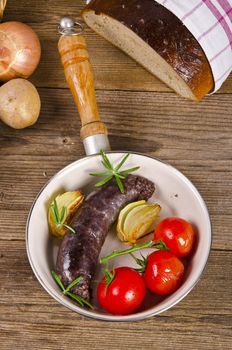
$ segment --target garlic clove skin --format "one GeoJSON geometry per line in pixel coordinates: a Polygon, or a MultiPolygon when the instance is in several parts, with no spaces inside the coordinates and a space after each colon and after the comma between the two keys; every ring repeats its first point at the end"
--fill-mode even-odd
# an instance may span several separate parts
{"type": "Polygon", "coordinates": [[[25,24],[20,22],[15,22],[14,21],[10,22],[0,23],[0,81],[7,81],[17,77],[28,78],[32,74],[38,65],[40,60],[41,54],[41,48],[39,39],[37,35],[32,28],[25,24]]]}

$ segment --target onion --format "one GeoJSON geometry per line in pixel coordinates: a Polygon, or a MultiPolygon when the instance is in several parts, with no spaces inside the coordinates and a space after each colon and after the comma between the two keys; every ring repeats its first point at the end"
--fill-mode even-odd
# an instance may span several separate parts
{"type": "Polygon", "coordinates": [[[41,53],[41,48],[40,43],[38,37],[34,31],[28,25],[18,22],[8,22],[0,24],[0,80],[5,81],[18,77],[27,78],[33,73],[37,66],[39,62],[41,53]]]}
{"type": "Polygon", "coordinates": [[[154,203],[149,203],[143,200],[138,201],[130,203],[125,207],[121,211],[118,218],[117,228],[117,232],[118,238],[122,241],[133,243],[136,243],[137,240],[147,234],[153,232],[154,228],[155,221],[159,218],[159,214],[161,209],[160,205],[154,203]]]}
{"type": "Polygon", "coordinates": [[[84,194],[78,190],[77,191],[67,192],[60,194],[55,198],[50,205],[48,212],[48,221],[50,232],[54,236],[62,239],[67,231],[67,226],[71,221],[73,217],[84,200],[84,194]],[[55,210],[55,204],[56,202],[57,210],[57,216],[54,212],[55,210]],[[60,222],[56,222],[56,215],[60,220],[60,222]],[[63,210],[63,215],[61,214],[63,210]]]}

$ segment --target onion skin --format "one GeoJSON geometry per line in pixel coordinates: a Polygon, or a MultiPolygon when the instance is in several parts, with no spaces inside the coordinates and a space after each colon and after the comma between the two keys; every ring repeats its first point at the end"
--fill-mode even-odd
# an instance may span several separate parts
{"type": "Polygon", "coordinates": [[[41,48],[39,39],[37,35],[32,28],[23,23],[14,21],[10,22],[0,23],[0,81],[7,81],[11,79],[19,77],[24,78],[28,78],[34,71],[38,65],[40,60],[41,52],[41,48]]]}

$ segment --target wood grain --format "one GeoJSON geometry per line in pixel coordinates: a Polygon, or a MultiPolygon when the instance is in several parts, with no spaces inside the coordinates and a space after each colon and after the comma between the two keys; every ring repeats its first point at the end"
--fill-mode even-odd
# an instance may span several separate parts
{"type": "Polygon", "coordinates": [[[88,29],[85,33],[94,69],[100,113],[109,130],[112,148],[140,152],[157,157],[174,165],[192,180],[205,199],[211,215],[213,230],[213,241],[212,250],[206,270],[200,282],[188,296],[174,308],[149,320],[133,323],[106,323],[84,318],[64,308],[51,298],[40,286],[33,274],[27,259],[25,245],[25,227],[28,213],[35,196],[48,179],[64,166],[82,157],[84,152],[80,137],[80,122],[75,106],[66,84],[57,49],[58,36],[57,27],[60,17],[66,14],[78,17],[85,0],[20,0],[7,1],[4,20],[17,20],[30,24],[40,36],[43,51],[40,65],[31,79],[39,89],[42,102],[41,115],[37,124],[25,130],[13,130],[0,123],[0,164],[1,168],[0,187],[0,342],[2,350],[16,349],[20,350],[63,349],[75,348],[82,350],[109,348],[113,350],[135,349],[177,350],[185,348],[192,350],[228,350],[231,346],[232,323],[231,282],[232,240],[231,229],[232,225],[231,182],[232,158],[231,120],[232,112],[232,75],[224,84],[221,90],[214,96],[206,97],[202,103],[198,104],[184,100],[173,93],[163,84],[124,54],[88,29]]]}
{"type": "Polygon", "coordinates": [[[107,130],[100,118],[96,98],[93,70],[90,60],[85,38],[81,35],[75,36],[65,36],[60,37],[58,44],[59,51],[67,83],[72,94],[74,101],[79,112],[82,127],[80,133],[82,141],[83,140],[88,137],[100,134],[107,134],[107,130]]]}
{"type": "Polygon", "coordinates": [[[21,340],[17,346],[19,350],[42,349],[70,349],[70,342],[78,344],[78,349],[101,349],[104,342],[104,348],[119,349],[125,349],[125,343],[129,349],[143,349],[149,348],[154,349],[183,349],[183,341],[185,347],[189,349],[227,349],[230,342],[230,336],[232,316],[230,285],[230,264],[232,257],[232,252],[212,252],[203,278],[192,292],[178,305],[165,313],[146,321],[126,324],[120,323],[106,323],[83,318],[59,305],[41,288],[32,273],[26,257],[24,242],[8,242],[0,241],[0,247],[1,255],[0,260],[1,310],[0,317],[1,331],[0,335],[1,349],[13,349],[20,336],[21,340]],[[223,304],[217,301],[218,295],[223,295],[223,304]],[[13,270],[18,272],[12,276],[13,270]],[[217,283],[214,282],[217,275],[217,283]]]}
{"type": "MultiPolygon", "coordinates": [[[[205,99],[201,104],[196,104],[178,98],[175,94],[163,93],[104,91],[98,91],[97,96],[102,116],[109,129],[111,145],[114,150],[121,149],[146,153],[152,156],[158,157],[174,165],[192,180],[202,194],[208,206],[212,219],[214,231],[213,249],[232,249],[232,238],[231,233],[232,219],[231,215],[232,207],[231,170],[232,166],[231,155],[231,117],[228,112],[232,107],[231,96],[227,94],[219,95],[205,99]]],[[[50,177],[63,167],[84,155],[83,148],[79,135],[80,131],[80,124],[77,111],[69,91],[60,89],[39,89],[42,101],[42,112],[37,124],[30,128],[19,131],[11,129],[1,123],[0,130],[0,145],[1,149],[0,158],[1,163],[0,208],[4,214],[0,219],[2,230],[1,239],[24,239],[24,227],[29,209],[37,193],[50,177]],[[14,229],[16,224],[19,229],[14,229]]]]}
{"type": "MultiPolygon", "coordinates": [[[[85,0],[51,0],[33,1],[33,11],[31,11],[31,0],[20,1],[8,1],[4,16],[4,20],[16,20],[25,22],[31,25],[36,31],[41,39],[42,49],[42,59],[39,67],[31,79],[37,86],[44,87],[66,87],[66,83],[61,68],[60,61],[57,50],[58,33],[57,32],[57,25],[61,17],[65,15],[71,15],[80,20],[80,11],[84,8],[85,0]]],[[[85,35],[90,53],[91,60],[93,65],[97,89],[114,90],[128,90],[159,91],[166,92],[171,90],[164,84],[145,70],[122,52],[86,27],[85,31],[85,35]]],[[[218,93],[228,93],[232,92],[232,76],[230,76],[218,93]]]]}

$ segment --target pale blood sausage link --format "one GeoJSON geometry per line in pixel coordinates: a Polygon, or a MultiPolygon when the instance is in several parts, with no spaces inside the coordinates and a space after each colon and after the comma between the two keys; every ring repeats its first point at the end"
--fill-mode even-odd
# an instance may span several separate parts
{"type": "Polygon", "coordinates": [[[98,261],[99,255],[107,234],[111,226],[115,221],[121,209],[130,202],[138,200],[147,200],[151,197],[155,190],[155,184],[144,177],[133,175],[129,175],[124,182],[125,192],[123,195],[119,190],[116,182],[112,180],[89,196],[81,210],[72,221],[71,226],[77,233],[67,232],[61,244],[58,254],[56,266],[56,270],[66,288],[75,278],[82,276],[81,282],[72,289],[72,292],[88,300],[90,299],[90,284],[98,261]]]}

